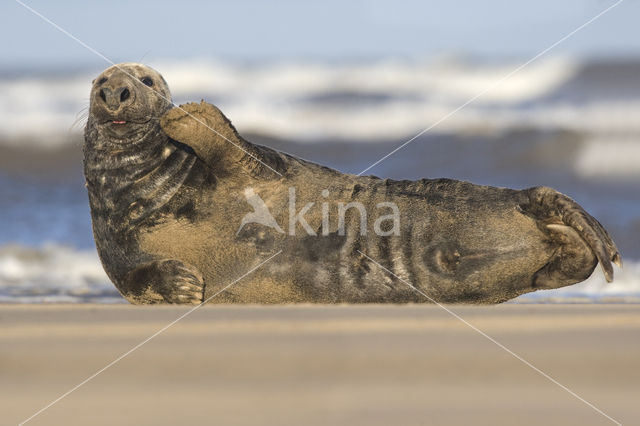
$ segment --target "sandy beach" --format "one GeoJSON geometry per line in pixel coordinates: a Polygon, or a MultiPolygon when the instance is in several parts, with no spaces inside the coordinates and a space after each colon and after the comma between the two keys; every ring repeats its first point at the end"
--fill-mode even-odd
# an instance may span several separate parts
{"type": "MultiPolygon", "coordinates": [[[[613,422],[437,306],[207,306],[197,310],[33,419],[29,425],[173,425],[177,424],[276,425],[365,424],[369,425],[484,424],[556,424],[605,425],[613,422]]],[[[453,311],[622,424],[640,424],[640,306],[634,305],[504,305],[489,307],[450,306],[453,311]]],[[[0,307],[0,425],[18,424],[189,310],[185,308],[90,305],[6,305],[0,307]]]]}

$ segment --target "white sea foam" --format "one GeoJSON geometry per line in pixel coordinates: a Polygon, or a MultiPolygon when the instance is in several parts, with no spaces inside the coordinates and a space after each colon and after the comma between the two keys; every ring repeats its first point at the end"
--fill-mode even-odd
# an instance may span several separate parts
{"type": "MultiPolygon", "coordinates": [[[[366,64],[337,64],[285,63],[256,66],[243,66],[206,60],[177,62],[169,61],[150,64],[163,73],[171,88],[177,102],[198,101],[202,98],[218,104],[242,132],[253,132],[300,140],[331,138],[374,140],[405,137],[426,128],[481,92],[486,92],[465,108],[437,126],[438,132],[499,131],[513,126],[560,127],[585,131],[606,132],[610,130],[640,132],[640,99],[611,99],[581,104],[559,101],[536,103],[576,76],[580,68],[573,61],[549,59],[532,63],[499,84],[495,84],[516,68],[518,63],[492,64],[445,61],[419,62],[383,61],[366,64]]],[[[95,73],[65,77],[8,77],[0,80],[0,139],[7,143],[29,139],[42,144],[64,143],[70,132],[79,132],[81,126],[72,127],[78,116],[88,105],[90,83],[95,73]]]]}
{"type": "Polygon", "coordinates": [[[579,175],[585,177],[603,178],[612,177],[617,178],[624,177],[640,179],[640,138],[613,138],[595,138],[588,141],[584,144],[576,159],[574,168],[579,175]]]}
{"type": "MultiPolygon", "coordinates": [[[[232,66],[209,61],[198,61],[187,64],[169,62],[152,64],[163,73],[175,93],[199,93],[203,91],[232,97],[243,96],[263,98],[298,97],[335,91],[352,91],[356,93],[382,93],[440,98],[457,102],[463,101],[492,85],[498,79],[508,74],[515,68],[513,64],[491,65],[474,65],[457,62],[413,62],[383,61],[372,64],[353,64],[349,65],[289,63],[273,64],[257,67],[246,67],[232,66]]],[[[535,98],[549,92],[574,74],[576,65],[566,60],[554,59],[525,68],[485,94],[480,102],[518,102],[535,98]]]]}
{"type": "Polygon", "coordinates": [[[14,245],[0,247],[0,303],[30,303],[43,302],[76,303],[90,302],[103,303],[118,303],[124,301],[107,277],[102,267],[95,251],[82,251],[62,246],[50,244],[37,249],[14,245]]]}
{"type": "MultiPolygon", "coordinates": [[[[104,273],[96,253],[92,250],[78,250],[63,246],[50,244],[37,248],[30,248],[14,245],[0,247],[0,303],[38,303],[42,302],[63,303],[126,303],[104,273]]],[[[640,303],[640,261],[626,262],[624,269],[617,269],[614,283],[606,283],[600,271],[596,270],[592,277],[583,283],[561,289],[531,293],[514,300],[515,303],[594,302],[640,303]]]]}

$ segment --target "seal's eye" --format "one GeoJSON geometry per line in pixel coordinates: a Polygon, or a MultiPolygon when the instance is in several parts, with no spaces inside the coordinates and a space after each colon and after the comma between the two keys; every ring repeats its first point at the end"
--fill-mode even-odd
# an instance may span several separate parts
{"type": "Polygon", "coordinates": [[[141,80],[144,84],[150,87],[153,86],[153,80],[149,77],[145,77],[141,78],[141,80]]]}
{"type": "Polygon", "coordinates": [[[99,85],[100,85],[104,84],[107,80],[107,78],[106,77],[102,77],[97,83],[99,85]]]}

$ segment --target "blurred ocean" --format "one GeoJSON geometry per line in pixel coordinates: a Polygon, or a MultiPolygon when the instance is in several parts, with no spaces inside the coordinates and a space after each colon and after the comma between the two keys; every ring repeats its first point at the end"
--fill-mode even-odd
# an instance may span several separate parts
{"type": "MultiPolygon", "coordinates": [[[[533,293],[519,298],[515,302],[640,302],[640,61],[605,60],[581,61],[557,58],[533,63],[499,85],[494,84],[521,64],[449,58],[426,61],[391,60],[348,63],[278,62],[244,64],[198,60],[149,63],[166,77],[177,103],[204,99],[219,106],[246,138],[351,173],[360,172],[399,145],[488,88],[492,89],[366,173],[399,179],[448,177],[483,184],[521,188],[538,185],[549,185],[571,196],[602,222],[616,240],[625,261],[624,270],[616,269],[616,282],[606,285],[599,267],[587,282],[560,290],[533,293]]],[[[103,272],[93,244],[81,162],[81,141],[91,81],[102,69],[24,69],[0,68],[0,302],[124,302],[103,272]]]]}

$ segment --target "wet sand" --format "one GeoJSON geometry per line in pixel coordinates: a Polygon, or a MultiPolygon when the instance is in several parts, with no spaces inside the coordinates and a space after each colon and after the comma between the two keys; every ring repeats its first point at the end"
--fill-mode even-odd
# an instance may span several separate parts
{"type": "MultiPolygon", "coordinates": [[[[437,306],[208,306],[197,310],[26,424],[33,425],[158,425],[197,424],[244,425],[302,425],[347,424],[351,425],[504,424],[561,424],[604,425],[612,422],[437,306]]],[[[449,307],[459,315],[621,423],[640,425],[640,305],[504,305],[489,307],[449,307]]],[[[89,305],[0,305],[0,425],[16,425],[184,313],[186,308],[89,305]]]]}

